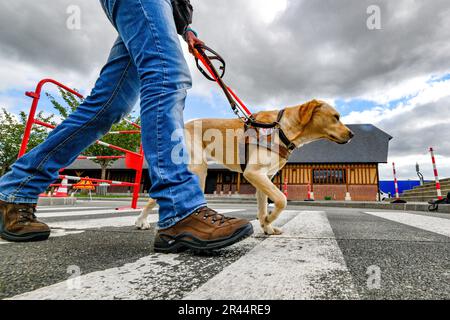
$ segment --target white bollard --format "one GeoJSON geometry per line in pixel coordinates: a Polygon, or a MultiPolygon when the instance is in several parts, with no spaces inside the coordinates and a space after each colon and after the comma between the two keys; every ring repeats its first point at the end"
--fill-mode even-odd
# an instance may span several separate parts
{"type": "Polygon", "coordinates": [[[349,192],[346,192],[345,201],[352,201],[352,200],[351,196],[349,192]]]}

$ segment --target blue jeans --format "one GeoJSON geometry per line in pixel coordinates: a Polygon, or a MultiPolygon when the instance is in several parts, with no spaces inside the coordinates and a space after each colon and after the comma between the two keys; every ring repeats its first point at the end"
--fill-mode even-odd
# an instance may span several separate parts
{"type": "Polygon", "coordinates": [[[140,93],[141,103],[142,141],[152,183],[149,195],[158,201],[160,218],[158,226],[162,229],[170,227],[191,214],[197,209],[206,205],[205,199],[196,176],[190,172],[185,164],[175,164],[171,157],[173,148],[185,147],[182,129],[184,127],[183,114],[187,89],[191,88],[191,78],[176,31],[170,0],[100,0],[103,8],[119,35],[112,48],[108,61],[104,67],[91,93],[77,109],[49,135],[47,140],[21,158],[12,166],[12,170],[0,179],[0,200],[12,203],[37,203],[38,195],[46,190],[50,184],[58,178],[58,171],[74,162],[81,152],[108,132],[113,124],[129,113],[137,101],[140,93]]]}

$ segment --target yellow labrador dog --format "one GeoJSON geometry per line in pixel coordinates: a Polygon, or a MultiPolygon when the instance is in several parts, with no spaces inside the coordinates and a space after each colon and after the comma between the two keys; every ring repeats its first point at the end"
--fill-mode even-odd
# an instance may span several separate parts
{"type": "MultiPolygon", "coordinates": [[[[302,105],[285,108],[282,114],[278,111],[265,111],[254,115],[256,121],[263,123],[277,123],[277,130],[258,130],[256,136],[257,144],[248,142],[248,135],[241,120],[237,119],[204,119],[191,121],[185,125],[186,144],[190,154],[190,170],[198,176],[201,186],[204,191],[208,167],[207,160],[213,160],[222,164],[232,171],[243,173],[244,178],[256,188],[259,221],[264,232],[269,235],[280,235],[283,231],[272,225],[287,205],[287,198],[271,180],[285,165],[292,149],[322,139],[326,139],[341,144],[348,143],[354,135],[350,129],[341,122],[339,113],[327,103],[321,101],[313,100],[302,105]],[[260,144],[258,139],[265,136],[270,136],[269,147],[267,143],[260,144]],[[247,144],[245,151],[245,165],[242,164],[242,146],[246,140],[247,144]],[[268,197],[274,202],[274,208],[272,212],[268,213],[268,197]],[[290,150],[286,144],[291,141],[290,150]],[[286,139],[280,138],[283,133],[286,139]],[[250,143],[252,148],[247,147],[250,143]]],[[[136,222],[136,226],[141,229],[147,229],[151,227],[147,221],[148,214],[152,211],[156,204],[155,200],[151,199],[136,222]]]]}

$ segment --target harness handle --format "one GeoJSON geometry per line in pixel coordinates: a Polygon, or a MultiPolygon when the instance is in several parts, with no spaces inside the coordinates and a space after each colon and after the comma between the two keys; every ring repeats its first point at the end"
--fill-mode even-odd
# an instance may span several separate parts
{"type": "Polygon", "coordinates": [[[202,59],[196,55],[195,59],[197,67],[202,74],[209,80],[215,82],[217,78],[223,78],[225,74],[226,68],[226,62],[217,52],[210,48],[205,45],[198,44],[195,48],[202,57],[202,59]],[[211,62],[213,60],[218,61],[222,64],[219,67],[221,74],[218,73],[215,68],[208,71],[215,71],[214,78],[209,75],[205,70],[205,69],[201,67],[200,62],[201,61],[211,62]],[[209,55],[209,53],[213,55],[209,55]]]}

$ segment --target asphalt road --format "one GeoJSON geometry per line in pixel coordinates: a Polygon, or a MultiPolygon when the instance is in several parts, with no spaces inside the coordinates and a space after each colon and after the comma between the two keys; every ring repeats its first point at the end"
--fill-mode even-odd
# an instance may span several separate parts
{"type": "MultiPolygon", "coordinates": [[[[0,299],[257,299],[450,299],[450,215],[412,212],[395,212],[359,209],[289,207],[277,223],[286,232],[280,237],[265,237],[260,231],[256,219],[256,207],[252,204],[213,204],[214,208],[220,212],[253,220],[255,235],[236,245],[207,255],[195,255],[190,252],[168,255],[154,253],[152,249],[154,230],[140,231],[132,227],[138,212],[112,210],[121,203],[99,202],[79,202],[76,207],[41,207],[36,214],[53,228],[52,235],[47,242],[19,244],[0,241],[0,299]]],[[[154,226],[157,216],[156,212],[150,218],[154,226]]]]}

